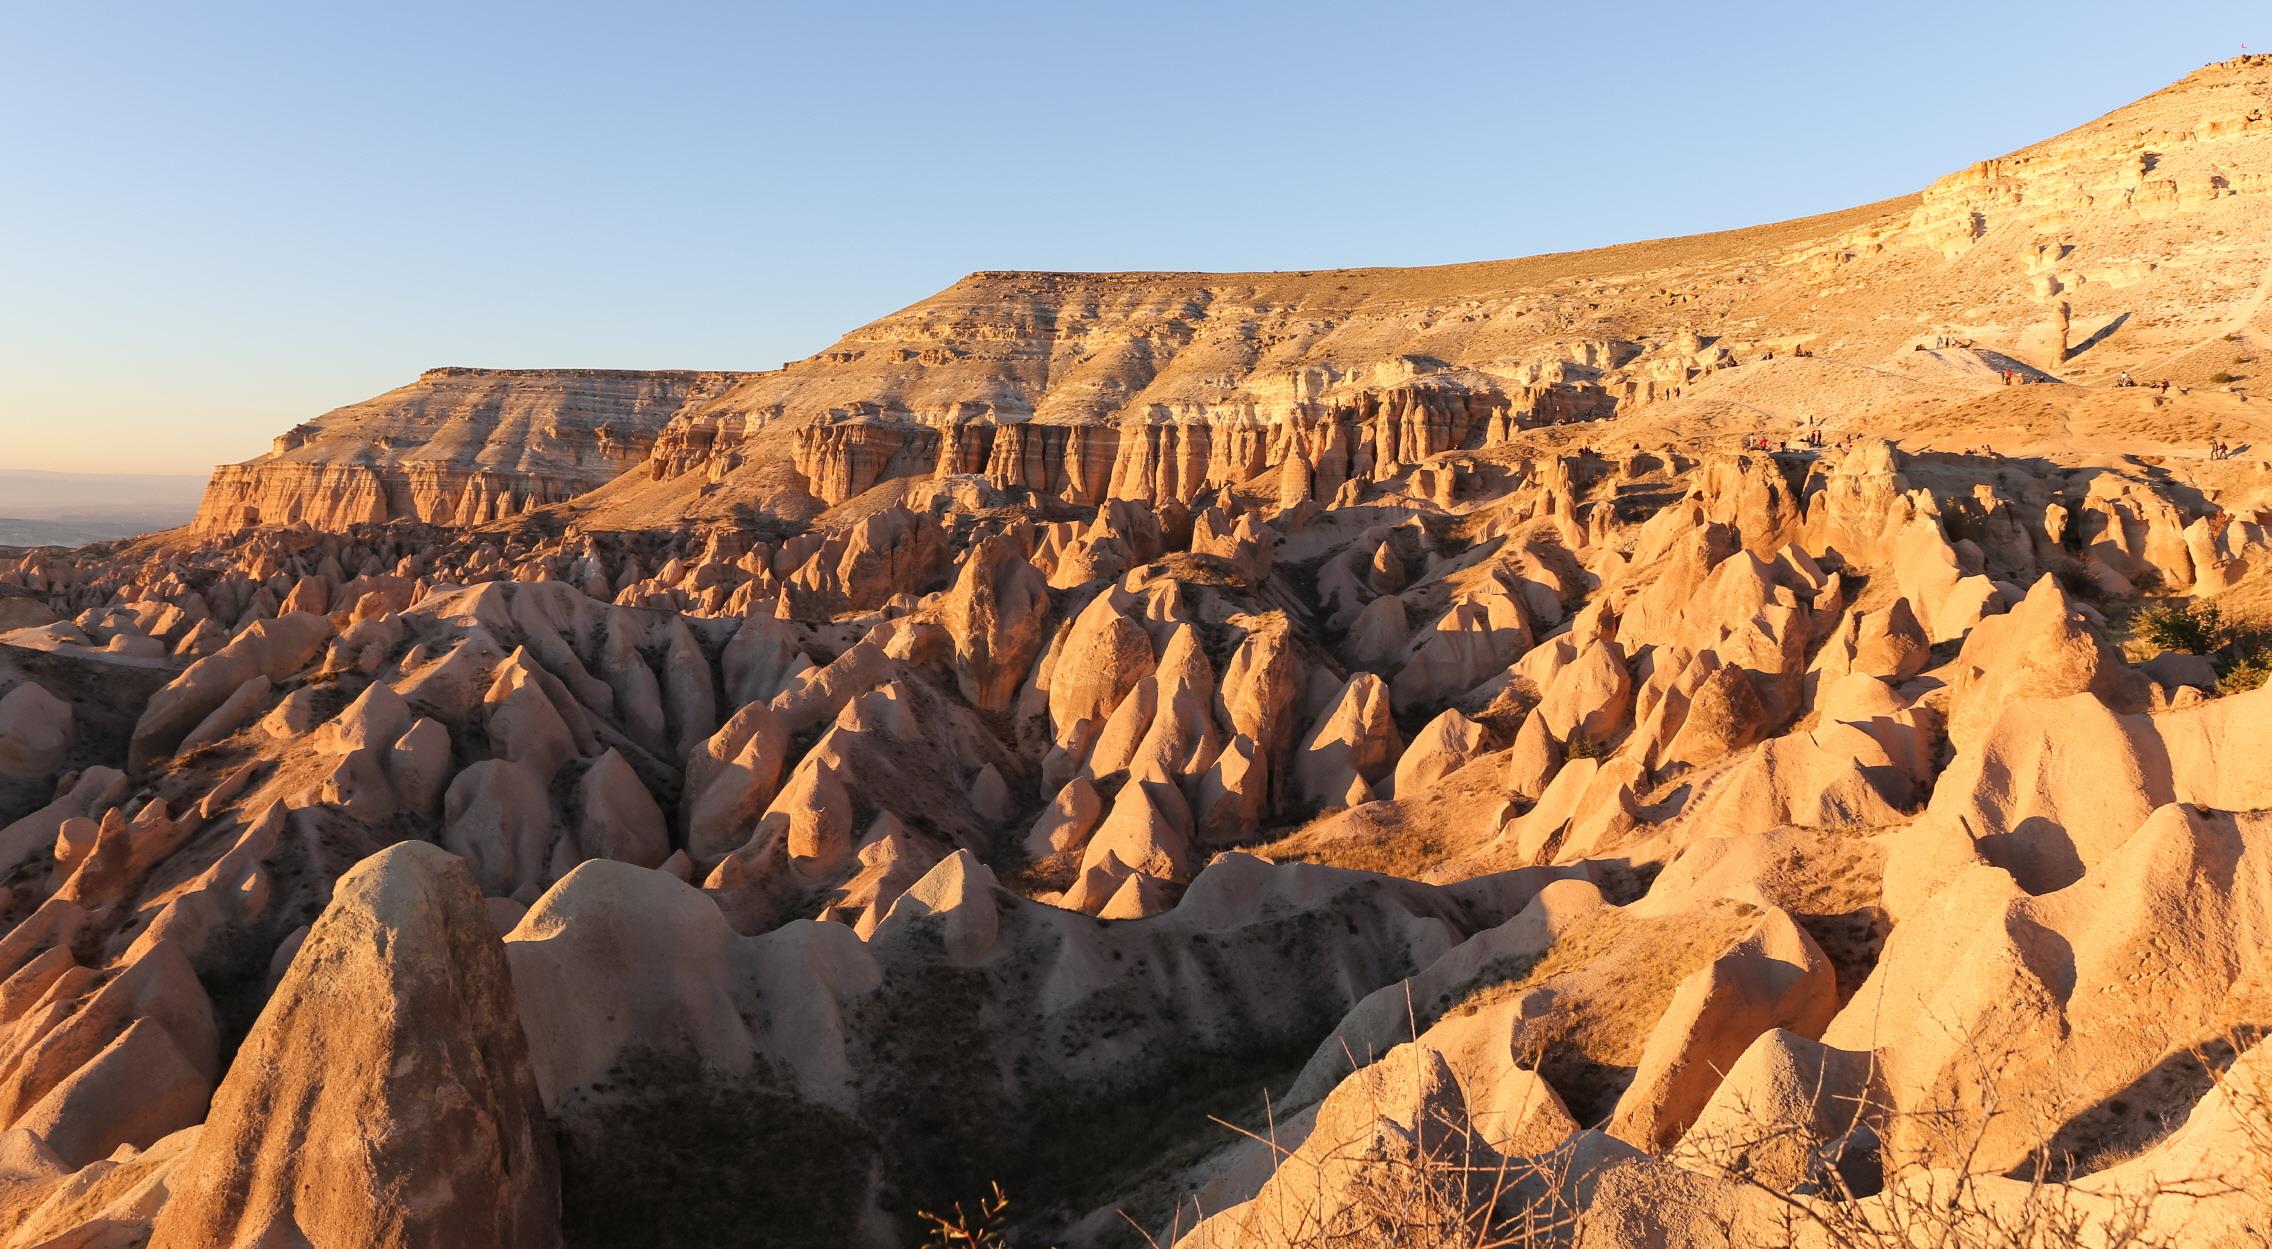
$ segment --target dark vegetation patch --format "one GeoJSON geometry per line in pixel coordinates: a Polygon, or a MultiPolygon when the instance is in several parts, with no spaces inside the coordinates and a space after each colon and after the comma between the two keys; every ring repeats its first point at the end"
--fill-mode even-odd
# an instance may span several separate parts
{"type": "Polygon", "coordinates": [[[1833,968],[1836,979],[1838,1003],[1842,1006],[1851,999],[1876,965],[1892,925],[1881,907],[1869,906],[1837,914],[1794,914],[1793,918],[1823,952],[1833,968]]]}
{"type": "MultiPolygon", "coordinates": [[[[979,970],[954,967],[939,953],[894,964],[882,991],[857,1008],[849,1032],[863,1049],[859,1117],[882,1157],[880,1203],[911,1243],[922,1227],[920,1215],[985,1200],[997,1184],[1006,1195],[1023,1243],[1050,1243],[1061,1228],[1110,1203],[1124,1202],[1140,1217],[1167,1216],[1177,1198],[1167,1178],[1233,1138],[1214,1118],[1263,1125],[1266,1089],[1283,1090],[1348,1006],[1323,973],[1300,973],[1352,923],[1345,914],[1295,910],[1270,916],[1237,934],[1197,933],[1175,947],[1172,968],[1157,965],[1169,952],[1138,938],[1103,943],[1099,952],[1113,972],[1094,994],[1041,1016],[1037,1004],[1049,985],[1046,944],[979,970]],[[1299,1018],[1279,1017],[1242,996],[1255,959],[1281,964],[1319,987],[1294,999],[1307,1004],[1299,1018]],[[1186,987],[1182,994],[1162,994],[1153,987],[1168,981],[1186,987]]],[[[921,924],[894,939],[927,944],[939,932],[921,924]]],[[[1390,982],[1412,969],[1385,964],[1373,970],[1390,982]]],[[[1000,939],[1016,943],[1014,924],[1000,939]]]]}
{"type": "Polygon", "coordinates": [[[273,933],[272,926],[264,925],[258,930],[237,925],[219,930],[203,950],[197,966],[198,980],[210,998],[220,1036],[223,1070],[227,1069],[268,999],[268,969],[284,934],[273,933]]]}
{"type": "Polygon", "coordinates": [[[572,1095],[555,1125],[561,1168],[564,1244],[571,1249],[612,1249],[633,1245],[662,1249],[832,1249],[853,1242],[875,1146],[866,1129],[846,1115],[771,1087],[763,1073],[731,1077],[688,1057],[635,1050],[612,1072],[612,1080],[586,1094],[572,1095]]]}
{"type": "MultiPolygon", "coordinates": [[[[911,1228],[920,1211],[945,1209],[983,1194],[998,1180],[1017,1195],[1020,1190],[1005,1173],[1008,1148],[1019,1127],[1012,1113],[1012,1093],[984,1015],[992,991],[983,972],[950,966],[945,959],[941,956],[916,975],[894,974],[871,1006],[855,1021],[853,1031],[870,1052],[859,1068],[873,1074],[860,1090],[860,1120],[889,1147],[883,1179],[883,1208],[911,1228]]],[[[899,939],[911,942],[938,937],[928,924],[908,928],[899,939]]]]}
{"type": "Polygon", "coordinates": [[[2161,650],[2209,656],[2219,675],[2218,692],[2225,695],[2256,689],[2272,677],[2272,627],[2226,617],[2214,603],[2168,598],[2142,603],[2131,615],[2127,624],[2135,638],[2161,650]]]}
{"type": "MultiPolygon", "coordinates": [[[[178,668],[150,668],[8,646],[0,656],[0,695],[20,683],[8,678],[17,674],[69,705],[72,713],[72,734],[62,771],[68,773],[99,764],[124,769],[132,730],[147,700],[175,676],[178,668]]],[[[0,781],[0,826],[47,804],[53,798],[55,777],[37,777],[19,783],[0,781]]]]}
{"type": "MultiPolygon", "coordinates": [[[[1235,1138],[1227,1122],[1259,1132],[1267,1130],[1269,1104],[1288,1089],[1314,1050],[1318,1037],[1232,1052],[1181,1051],[1171,1055],[1146,1079],[1098,1097],[1055,1096],[1036,1099],[1025,1140],[1007,1165],[1005,1188],[1029,1194],[1029,1201],[1049,1203],[1042,1212],[1070,1222],[1125,1194],[1137,1195],[1126,1213],[1148,1226],[1165,1224],[1180,1196],[1156,1181],[1196,1163],[1235,1138]]],[[[1134,1230],[1123,1225],[1114,1243],[1141,1244],[1134,1230]]]]}

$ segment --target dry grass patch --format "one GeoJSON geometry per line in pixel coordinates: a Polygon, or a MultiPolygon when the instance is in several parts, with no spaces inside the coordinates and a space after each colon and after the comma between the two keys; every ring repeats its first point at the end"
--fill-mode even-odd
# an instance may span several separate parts
{"type": "Polygon", "coordinates": [[[1637,916],[1628,909],[1606,910],[1570,929],[1539,957],[1498,963],[1443,1002],[1436,1018],[1473,1014],[1543,989],[1546,1007],[1525,1019],[1519,1044],[1527,1053],[1521,1065],[1533,1067],[1555,1088],[1581,1123],[1606,1118],[1629,1081],[1647,1040],[1681,981],[1715,960],[1752,931],[1763,912],[1747,903],[1722,898],[1699,910],[1674,916],[1637,916]]]}
{"type": "Polygon", "coordinates": [[[1257,848],[1255,852],[1275,861],[1310,863],[1426,881],[1445,866],[1468,855],[1496,835],[1505,797],[1502,781],[1504,755],[1492,754],[1479,758],[1412,798],[1375,802],[1326,814],[1284,837],[1257,848]]]}

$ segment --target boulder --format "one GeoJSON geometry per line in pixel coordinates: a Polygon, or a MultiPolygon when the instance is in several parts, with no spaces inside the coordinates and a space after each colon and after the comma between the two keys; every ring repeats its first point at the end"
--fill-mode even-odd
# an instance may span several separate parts
{"type": "Polygon", "coordinates": [[[284,1243],[318,1249],[552,1249],[561,1243],[557,1163],[504,956],[472,874],[463,863],[430,844],[406,841],[374,855],[343,876],[238,1053],[153,1231],[152,1249],[267,1249],[284,1243]]]}
{"type": "Polygon", "coordinates": [[[0,695],[0,779],[34,779],[51,775],[63,765],[72,739],[73,718],[71,706],[36,683],[27,681],[0,695]]]}

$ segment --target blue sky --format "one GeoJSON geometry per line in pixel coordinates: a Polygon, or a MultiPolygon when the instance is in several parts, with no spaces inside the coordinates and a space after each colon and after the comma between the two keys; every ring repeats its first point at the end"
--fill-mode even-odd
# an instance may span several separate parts
{"type": "Polygon", "coordinates": [[[1559,250],[1785,219],[1908,192],[1951,170],[2079,124],[2249,44],[2272,51],[2272,5],[2247,3],[1883,5],[1157,3],[1143,4],[201,4],[1,2],[0,24],[0,468],[188,472],[256,454],[293,422],[399,384],[432,365],[772,368],[978,268],[1253,269],[1451,262],[1559,250]]]}

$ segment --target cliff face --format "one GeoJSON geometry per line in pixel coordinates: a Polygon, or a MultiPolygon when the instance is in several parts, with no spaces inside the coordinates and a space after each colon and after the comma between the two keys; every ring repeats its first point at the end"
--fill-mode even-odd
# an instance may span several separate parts
{"type": "Polygon", "coordinates": [[[890,478],[930,473],[979,475],[994,484],[1089,506],[1109,498],[1187,501],[1203,490],[1247,481],[1274,465],[1300,459],[1313,491],[1321,480],[1326,496],[1352,475],[1368,481],[1445,450],[1501,441],[1509,430],[1547,417],[1539,406],[1516,407],[1505,392],[1455,377],[1436,384],[1353,390],[1335,402],[1303,404],[1267,415],[1251,411],[1165,420],[1122,419],[1066,424],[892,420],[888,419],[814,420],[795,429],[791,439],[795,464],[814,496],[829,504],[843,502],[890,478]]]}
{"type": "MultiPolygon", "coordinates": [[[[662,430],[645,471],[592,499],[604,522],[635,527],[669,510],[721,513],[740,502],[768,503],[741,487],[787,461],[821,505],[839,504],[892,478],[936,473],[981,475],[995,485],[1089,506],[1107,498],[1183,499],[1297,459],[1311,489],[1329,495],[1344,479],[1385,477],[1441,451],[1490,445],[1523,428],[1598,417],[1669,392],[1726,353],[1692,332],[1651,333],[1646,316],[1600,317],[1597,285],[1556,275],[1680,257],[1696,245],[1686,240],[1593,254],[1441,269],[1245,275],[983,273],[851,334],[828,351],[688,409],[662,430]]],[[[1876,208],[1796,225],[1797,237],[1819,241],[1894,210],[1876,208]]]]}
{"type": "Polygon", "coordinates": [[[1521,260],[1417,269],[1233,274],[983,273],[851,333],[828,350],[684,411],[662,431],[646,469],[593,496],[595,522],[626,527],[775,503],[790,466],[816,505],[834,506],[896,477],[959,473],[1085,505],[1107,498],[1182,499],[1280,467],[1282,492],[1329,496],[1346,480],[1379,481],[1446,449],[1486,448],[1533,428],[1635,413],[1722,431],[1860,421],[1879,411],[1961,402],[2000,382],[2007,367],[2070,380],[2107,381],[2129,369],[2199,383],[2218,373],[2217,342],[2247,320],[2272,251],[2263,223],[2272,167],[2272,65],[2261,58],[2213,66],[2069,134],[1947,176],[1919,196],[1761,228],[1521,260]]]}
{"type": "Polygon", "coordinates": [[[2079,129],[1943,178],[1921,195],[1759,228],[1527,259],[1427,268],[1231,274],[984,272],[850,333],[828,350],[777,371],[753,374],[489,373],[450,369],[292,432],[272,455],[218,472],[198,524],[205,529],[305,520],[325,527],[396,517],[475,524],[577,496],[588,524],[626,530],[765,510],[801,520],[900,479],[953,474],[1085,507],[1113,498],[1184,499],[1237,483],[1296,499],[1393,477],[1431,455],[1504,443],[1617,439],[1606,431],[1534,436],[1526,431],[1621,416],[1669,433],[1889,433],[1881,421],[1963,402],[2013,376],[2106,383],[2125,371],[2201,385],[2231,369],[2234,336],[2266,309],[2272,242],[2263,226],[2272,178],[2272,61],[2219,64],[2079,129]]]}
{"type": "Polygon", "coordinates": [[[468,525],[503,518],[589,491],[644,460],[653,448],[658,430],[689,405],[725,392],[741,376],[729,373],[444,369],[429,370],[415,382],[370,400],[326,413],[276,439],[272,452],[254,460],[216,468],[193,526],[201,532],[226,531],[250,524],[308,524],[325,529],[399,519],[468,525]]]}

